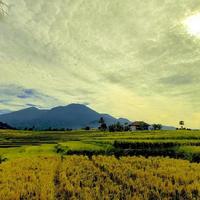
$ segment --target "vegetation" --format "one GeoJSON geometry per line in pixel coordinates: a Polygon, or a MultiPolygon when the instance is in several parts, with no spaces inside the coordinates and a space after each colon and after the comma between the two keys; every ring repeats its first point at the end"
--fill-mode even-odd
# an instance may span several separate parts
{"type": "Polygon", "coordinates": [[[108,129],[110,132],[115,132],[126,131],[130,131],[130,126],[129,128],[128,124],[123,125],[118,122],[117,123],[109,126],[108,129]]]}
{"type": "Polygon", "coordinates": [[[99,120],[99,125],[100,123],[99,130],[104,131],[107,129],[107,126],[103,118],[102,116],[99,120]]]}
{"type": "Polygon", "coordinates": [[[0,130],[0,155],[9,160],[11,159],[23,157],[53,155],[58,154],[69,155],[73,154],[86,155],[96,155],[100,154],[107,155],[115,155],[118,157],[124,155],[163,156],[170,156],[170,157],[187,159],[194,162],[200,162],[200,151],[198,151],[200,144],[200,131],[189,131],[185,130],[169,131],[138,131],[132,132],[128,131],[122,132],[113,132],[89,130],[89,131],[82,130],[78,131],[30,131],[8,130],[0,130]]]}
{"type": "Polygon", "coordinates": [[[34,131],[0,130],[0,199],[6,200],[19,199],[42,199],[40,200],[57,199],[61,200],[68,199],[122,199],[142,199],[146,200],[169,199],[192,199],[200,199],[200,177],[199,172],[200,168],[200,164],[196,163],[190,163],[189,161],[196,162],[200,162],[200,131],[189,131],[185,130],[169,131],[158,131],[114,132],[89,130],[71,131],[34,131]],[[173,158],[182,158],[188,160],[175,159],[173,158]]]}
{"type": "Polygon", "coordinates": [[[160,124],[154,124],[152,126],[154,131],[155,130],[161,130],[162,129],[162,125],[160,124]]]}
{"type": "Polygon", "coordinates": [[[6,162],[0,165],[0,199],[4,200],[23,199],[41,199],[46,200],[44,199],[54,200],[54,181],[56,170],[58,163],[58,158],[56,157],[43,158],[34,158],[18,159],[10,162],[6,162]]]}
{"type": "Polygon", "coordinates": [[[121,157],[117,159],[113,156],[94,156],[90,159],[86,156],[67,156],[60,158],[57,156],[51,156],[49,157],[39,157],[32,159],[28,158],[18,159],[11,161],[5,162],[0,165],[0,199],[6,200],[15,199],[42,199],[47,200],[60,199],[81,199],[85,200],[92,199],[121,199],[156,200],[161,199],[165,200],[176,199],[200,199],[200,176],[199,172],[200,168],[200,164],[190,163],[188,161],[157,157],[155,158],[151,157],[147,159],[143,157],[121,157]]]}

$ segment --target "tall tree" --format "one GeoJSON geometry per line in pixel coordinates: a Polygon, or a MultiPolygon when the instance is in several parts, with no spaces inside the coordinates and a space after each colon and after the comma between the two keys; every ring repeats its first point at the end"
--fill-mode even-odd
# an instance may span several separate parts
{"type": "Polygon", "coordinates": [[[153,124],[152,126],[154,130],[161,130],[162,129],[162,125],[160,124],[153,124]]]}
{"type": "Polygon", "coordinates": [[[101,124],[106,122],[104,120],[102,116],[99,120],[100,125],[101,124]]]}
{"type": "Polygon", "coordinates": [[[107,126],[102,116],[99,120],[100,125],[99,129],[102,131],[105,131],[107,128],[107,126]]]}

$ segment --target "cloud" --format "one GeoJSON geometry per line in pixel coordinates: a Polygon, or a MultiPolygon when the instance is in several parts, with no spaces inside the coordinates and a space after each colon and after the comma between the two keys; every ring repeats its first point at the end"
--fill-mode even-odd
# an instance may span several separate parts
{"type": "Polygon", "coordinates": [[[136,115],[147,120],[160,120],[159,116],[163,115],[162,123],[172,123],[171,115],[178,119],[186,112],[188,120],[192,124],[191,116],[199,116],[200,108],[199,102],[200,94],[198,90],[200,83],[199,78],[200,74],[199,67],[200,40],[188,34],[183,22],[187,16],[200,12],[200,3],[196,0],[173,1],[167,0],[161,2],[157,0],[147,1],[130,0],[90,1],[77,0],[72,2],[60,0],[54,1],[37,0],[33,1],[23,0],[4,0],[8,7],[8,14],[0,22],[1,35],[0,40],[0,87],[0,99],[8,102],[0,102],[0,109],[9,108],[15,109],[32,104],[44,107],[67,104],[71,102],[86,102],[100,112],[111,112],[114,116],[123,113],[126,117],[137,119],[136,115]],[[136,113],[125,108],[127,102],[139,106],[136,113]],[[170,98],[174,113],[171,113],[171,109],[167,105],[170,98]],[[128,102],[119,98],[123,94],[128,102]],[[163,111],[163,105],[169,109],[163,111]],[[156,107],[153,103],[156,98],[156,107]],[[176,107],[178,103],[182,108],[176,107]]]}
{"type": "Polygon", "coordinates": [[[29,103],[25,104],[29,107],[37,107],[37,105],[29,103]]]}
{"type": "Polygon", "coordinates": [[[9,99],[2,99],[1,98],[0,103],[6,103],[10,101],[9,99]]]}
{"type": "Polygon", "coordinates": [[[24,88],[20,86],[16,85],[1,85],[0,88],[0,98],[6,98],[2,100],[0,100],[0,104],[9,107],[15,107],[15,108],[19,106],[24,107],[33,105],[39,107],[44,107],[53,106],[60,102],[55,98],[47,95],[35,90],[35,89],[24,88]],[[33,104],[29,103],[31,101],[36,103],[38,104],[33,104]]]}
{"type": "Polygon", "coordinates": [[[37,92],[33,91],[35,90],[29,89],[24,89],[21,93],[21,94],[17,96],[18,98],[27,99],[25,98],[37,97],[37,92]]]}
{"type": "Polygon", "coordinates": [[[161,78],[159,81],[160,83],[168,85],[175,85],[173,86],[185,85],[192,84],[194,82],[194,78],[189,76],[190,75],[172,75],[174,76],[169,76],[165,78],[161,78]]]}

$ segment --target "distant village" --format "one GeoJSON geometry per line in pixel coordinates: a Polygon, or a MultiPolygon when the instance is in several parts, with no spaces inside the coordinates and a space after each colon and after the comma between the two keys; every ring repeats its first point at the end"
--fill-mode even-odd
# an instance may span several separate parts
{"type": "MultiPolygon", "coordinates": [[[[160,124],[149,124],[143,121],[135,121],[131,123],[126,122],[126,123],[123,124],[119,122],[115,123],[116,124],[107,125],[103,117],[102,116],[99,120],[99,127],[97,128],[93,128],[89,126],[83,127],[82,130],[88,130],[86,131],[92,130],[96,130],[113,132],[126,131],[147,131],[158,130],[162,130],[163,126],[160,124]]],[[[50,128],[43,130],[46,131],[71,131],[74,129],[66,128],[68,129],[62,128],[54,128],[48,127],[50,128]]],[[[17,130],[17,128],[11,126],[6,123],[0,122],[0,129],[10,129],[17,130]]],[[[176,130],[192,130],[184,127],[184,121],[181,121],[179,122],[180,128],[176,128],[176,130]]],[[[31,131],[35,130],[34,126],[30,128],[25,128],[22,130],[26,130],[31,131]]]]}
{"type": "MultiPolygon", "coordinates": [[[[107,126],[103,118],[99,118],[101,119],[99,121],[100,125],[99,129],[103,131],[105,131],[107,130],[111,132],[120,131],[144,131],[158,130],[162,130],[163,126],[164,125],[158,124],[151,124],[151,125],[143,121],[135,121],[131,123],[126,123],[123,125],[118,122],[115,124],[111,125],[107,127],[107,126]]],[[[174,128],[177,130],[192,130],[184,127],[184,121],[181,121],[179,122],[180,128],[174,128]]],[[[86,128],[89,130],[89,127],[86,128]]]]}

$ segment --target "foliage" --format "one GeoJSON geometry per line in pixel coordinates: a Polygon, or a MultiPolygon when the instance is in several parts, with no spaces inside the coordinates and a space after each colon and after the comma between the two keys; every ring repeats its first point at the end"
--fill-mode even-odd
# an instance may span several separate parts
{"type": "Polygon", "coordinates": [[[180,144],[175,142],[146,142],[138,141],[140,142],[134,141],[136,142],[120,141],[115,141],[114,143],[114,147],[118,148],[127,149],[155,149],[170,148],[180,146],[180,144]]]}
{"type": "MultiPolygon", "coordinates": [[[[176,158],[182,158],[187,159],[193,162],[200,162],[200,147],[198,146],[188,146],[183,144],[185,143],[181,143],[174,141],[156,141],[136,141],[132,142],[128,141],[115,141],[113,145],[115,149],[117,149],[121,150],[119,155],[133,155],[154,156],[168,156],[176,158]]],[[[194,145],[199,145],[199,143],[194,143],[194,145]]]]}
{"type": "Polygon", "coordinates": [[[158,130],[154,131],[127,131],[113,132],[93,130],[87,131],[83,130],[69,131],[36,131],[4,130],[0,130],[0,155],[3,155],[10,160],[14,158],[47,155],[56,155],[55,145],[60,144],[62,149],[63,147],[65,152],[72,154],[84,154],[88,155],[97,154],[112,154],[117,156],[124,155],[139,155],[148,156],[159,155],[182,158],[197,162],[200,162],[200,151],[193,151],[190,149],[197,149],[200,145],[200,131],[189,131],[185,130],[169,131],[158,130]],[[69,149],[65,149],[66,145],[69,149]]]}
{"type": "Polygon", "coordinates": [[[100,126],[99,125],[99,130],[104,131],[106,131],[107,127],[107,126],[102,116],[99,120],[100,126]]]}
{"type": "Polygon", "coordinates": [[[83,129],[87,131],[88,130],[90,130],[90,128],[91,127],[87,126],[83,129]]]}
{"type": "Polygon", "coordinates": [[[155,130],[161,130],[162,129],[162,125],[160,124],[154,124],[152,126],[154,131],[155,130]]]}
{"type": "Polygon", "coordinates": [[[102,116],[99,120],[100,125],[101,124],[105,123],[104,118],[102,116]]]}
{"type": "Polygon", "coordinates": [[[68,146],[62,146],[61,144],[57,144],[55,147],[56,154],[57,153],[62,154],[66,154],[69,149],[68,146]]]}
{"type": "Polygon", "coordinates": [[[74,200],[75,199],[90,200],[94,199],[98,200],[105,199],[121,200],[126,199],[149,200],[188,199],[200,199],[200,164],[190,163],[188,161],[158,157],[155,158],[151,157],[147,159],[143,157],[121,157],[118,159],[113,156],[94,156],[89,159],[87,156],[65,156],[61,158],[54,156],[52,157],[39,157],[32,159],[26,158],[5,162],[0,165],[0,199],[4,200],[19,199],[27,199],[34,200],[39,199],[43,200],[64,199],[74,200]]]}
{"type": "Polygon", "coordinates": [[[108,128],[110,132],[115,132],[126,131],[130,130],[129,127],[130,126],[125,126],[121,125],[118,121],[117,123],[109,126],[108,128]]]}

